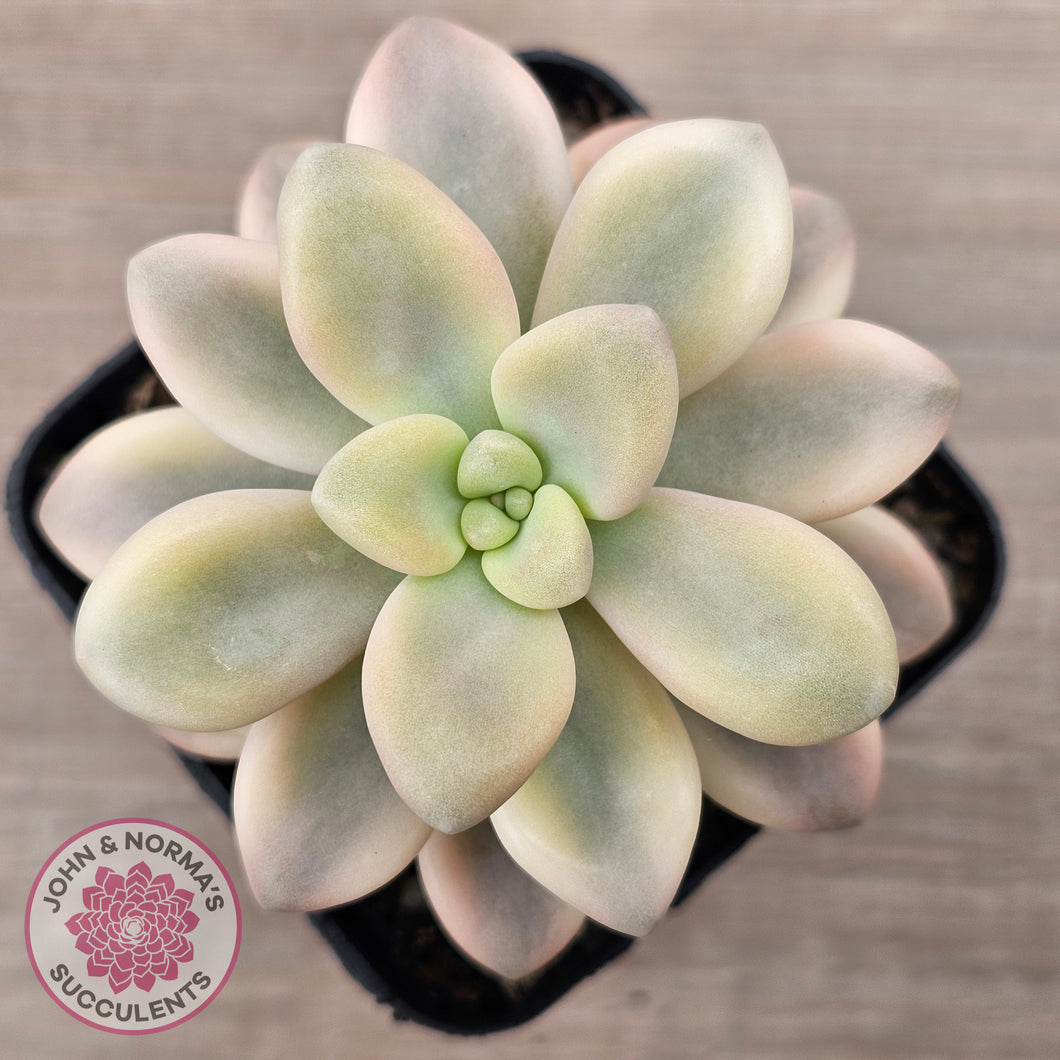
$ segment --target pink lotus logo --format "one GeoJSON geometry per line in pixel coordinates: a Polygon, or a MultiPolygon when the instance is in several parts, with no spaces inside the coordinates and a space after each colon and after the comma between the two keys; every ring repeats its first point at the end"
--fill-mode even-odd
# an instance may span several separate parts
{"type": "Polygon", "coordinates": [[[70,917],[64,926],[77,937],[76,948],[87,955],[87,975],[95,977],[107,976],[111,988],[116,995],[133,983],[143,991],[152,990],[156,977],[168,981],[178,978],[178,964],[193,960],[194,946],[186,937],[200,921],[190,909],[193,892],[176,888],[171,874],[153,875],[147,863],[140,861],[125,876],[101,865],[95,873],[96,886],[84,888],[82,895],[85,911],[70,917]]]}

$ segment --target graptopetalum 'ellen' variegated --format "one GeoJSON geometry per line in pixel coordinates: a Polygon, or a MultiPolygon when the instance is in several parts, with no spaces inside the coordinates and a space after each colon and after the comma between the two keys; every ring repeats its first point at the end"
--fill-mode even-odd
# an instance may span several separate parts
{"type": "Polygon", "coordinates": [[[423,887],[445,930],[473,960],[503,976],[521,977],[555,957],[588,916],[623,933],[645,933],[671,903],[697,833],[702,790],[736,813],[777,828],[844,827],[863,816],[879,782],[879,715],[893,699],[900,655],[922,653],[950,622],[947,590],[935,562],[906,526],[873,504],[927,458],[956,406],[957,383],[945,365],[903,337],[840,316],[850,287],[854,246],[844,211],[823,195],[789,186],[773,144],[760,126],[721,120],[615,123],[567,150],[552,107],[525,69],[498,47],[447,23],[419,17],[399,25],[375,52],[352,102],[345,144],[281,145],[258,162],[242,197],[238,235],[183,235],[144,249],[129,266],[131,318],[149,358],[182,407],[135,414],[94,435],[56,474],[39,515],[50,540],[91,582],[76,622],[76,658],[104,695],[198,752],[233,753],[247,731],[233,796],[236,834],[252,889],[267,906],[306,909],[345,903],[380,887],[419,854],[423,887]]]}

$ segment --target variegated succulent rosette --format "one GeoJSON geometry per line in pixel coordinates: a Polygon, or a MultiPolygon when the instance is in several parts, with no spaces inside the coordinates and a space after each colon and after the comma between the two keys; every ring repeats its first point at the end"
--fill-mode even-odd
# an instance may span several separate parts
{"type": "Polygon", "coordinates": [[[265,906],[313,910],[354,900],[383,885],[417,857],[424,889],[446,933],[476,962],[502,976],[522,977],[556,956],[589,917],[622,933],[644,934],[672,902],[698,831],[702,791],[743,817],[781,828],[841,827],[862,817],[878,787],[881,753],[878,717],[893,698],[900,659],[917,655],[944,631],[951,617],[943,575],[910,529],[874,505],[933,451],[957,403],[950,370],[910,341],[870,324],[840,318],[851,285],[854,246],[844,211],[828,197],[790,186],[771,140],[760,126],[721,120],[616,122],[567,149],[551,104],[525,69],[502,49],[446,22],[417,17],[398,26],[377,49],[352,100],[345,144],[280,145],[254,167],[239,208],[239,235],[178,235],[135,256],[127,279],[132,319],[143,348],[180,406],[137,413],[92,436],[61,468],[43,500],[39,519],[50,540],[91,583],[76,619],[76,659],[105,696],[202,754],[241,755],[234,790],[235,833],[252,889],[265,906]]]}

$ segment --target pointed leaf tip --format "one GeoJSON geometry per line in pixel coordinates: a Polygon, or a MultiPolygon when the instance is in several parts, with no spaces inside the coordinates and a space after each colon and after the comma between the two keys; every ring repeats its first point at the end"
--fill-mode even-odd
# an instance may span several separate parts
{"type": "Polygon", "coordinates": [[[491,817],[499,838],[518,864],[554,893],[603,925],[631,935],[645,934],[668,909],[685,870],[696,837],[702,801],[699,774],[692,746],[670,699],[659,683],[631,656],[592,608],[583,603],[563,611],[576,659],[579,681],[570,720],[552,750],[527,782],[491,817]]]}
{"type": "Polygon", "coordinates": [[[233,818],[241,856],[254,894],[266,908],[307,910],[331,907],[357,899],[385,884],[410,863],[431,833],[395,793],[374,749],[364,717],[361,695],[361,659],[357,659],[334,677],[252,727],[236,775],[233,793],[233,818]]]}
{"type": "Polygon", "coordinates": [[[894,697],[898,668],[895,640],[884,606],[865,575],[842,550],[806,525],[766,509],[682,491],[656,488],[634,513],[618,521],[593,523],[594,579],[587,598],[636,657],[680,700],[726,727],[762,742],[795,745],[820,743],[863,727],[880,714],[894,697]]]}
{"type": "Polygon", "coordinates": [[[284,307],[295,344],[309,368],[339,400],[372,424],[413,413],[433,413],[452,419],[470,434],[498,425],[489,391],[489,375],[496,358],[520,333],[515,298],[499,257],[470,219],[430,181],[400,160],[362,146],[333,143],[310,148],[299,157],[285,183],[279,206],[280,277],[284,307]]]}
{"type": "Polygon", "coordinates": [[[376,148],[411,165],[451,198],[480,228],[505,265],[518,301],[523,328],[528,327],[542,271],[554,236],[573,191],[563,136],[552,105],[534,77],[504,49],[462,28],[436,18],[418,17],[402,22],[382,41],[367,67],[351,103],[346,135],[347,141],[376,148]]]}
{"type": "Polygon", "coordinates": [[[480,966],[514,981],[533,973],[555,958],[571,941],[584,923],[583,915],[537,883],[511,860],[487,821],[453,837],[435,831],[419,855],[418,866],[424,891],[437,919],[453,943],[480,966]]]}
{"type": "Polygon", "coordinates": [[[726,368],[764,331],[781,301],[791,259],[792,209],[786,174],[769,136],[760,125],[709,119],[662,124],[647,129],[614,146],[584,178],[560,227],[545,270],[534,314],[535,325],[582,306],[617,303],[648,305],[659,314],[673,343],[683,396],[698,390],[726,368]]]}
{"type": "Polygon", "coordinates": [[[765,506],[813,524],[865,507],[895,488],[931,454],[952,418],[959,397],[959,384],[951,370],[928,351],[897,334],[864,322],[842,319],[809,322],[764,336],[718,379],[681,403],[671,448],[658,484],[765,506]]]}
{"type": "Polygon", "coordinates": [[[313,474],[345,443],[367,425],[331,395],[305,365],[290,338],[282,304],[276,247],[268,243],[215,234],[194,234],[175,237],[145,248],[130,261],[127,280],[130,315],[138,337],[149,359],[173,396],[209,429],[232,445],[266,462],[313,474]]]}
{"type": "Polygon", "coordinates": [[[744,819],[772,828],[796,831],[818,831],[850,827],[865,819],[875,799],[881,778],[883,747],[879,720],[855,732],[824,743],[800,747],[779,746],[758,742],[719,726],[702,715],[681,705],[679,709],[698,759],[704,792],[715,802],[744,819]]]}
{"type": "Polygon", "coordinates": [[[376,613],[399,576],[353,551],[322,524],[313,510],[308,492],[289,490],[237,490],[194,498],[159,516],[121,545],[82,599],[75,629],[75,656],[91,682],[114,703],[149,722],[174,728],[210,731],[236,728],[269,714],[335,673],[363,648],[376,613]]]}

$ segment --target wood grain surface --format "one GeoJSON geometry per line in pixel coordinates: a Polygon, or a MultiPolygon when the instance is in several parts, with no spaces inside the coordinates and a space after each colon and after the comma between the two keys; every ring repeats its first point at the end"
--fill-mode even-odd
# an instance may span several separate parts
{"type": "Polygon", "coordinates": [[[964,399],[949,441],[998,506],[1009,539],[1011,568],[1001,608],[984,637],[889,727],[886,775],[878,810],[864,827],[841,835],[761,835],[649,937],[529,1026],[482,1041],[453,1040],[394,1020],[351,981],[302,917],[262,914],[244,889],[245,942],[233,978],[212,1006],[187,1024],[144,1040],[106,1036],[62,1014],[33,978],[22,940],[23,905],[37,870],[56,845],[90,823],[123,816],[162,818],[199,836],[233,869],[238,863],[227,827],[155,736],[94,694],[72,663],[68,628],[7,539],[0,541],[0,679],[2,683],[0,1055],[16,1057],[608,1057],[1060,1057],[1060,392],[1060,4],[1053,2],[725,2],[627,0],[514,3],[336,3],[299,0],[0,0],[0,432],[5,465],[40,415],[128,337],[122,279],[126,257],[149,242],[180,231],[229,230],[239,174],[266,142],[296,136],[338,137],[352,84],[373,43],[399,16],[423,9],[461,21],[514,48],[550,45],[588,57],[614,72],[660,116],[718,115],[761,120],[773,133],[793,179],[825,188],[846,202],[860,235],[860,266],[850,313],[891,327],[934,349],[963,377],[964,399]]]}

